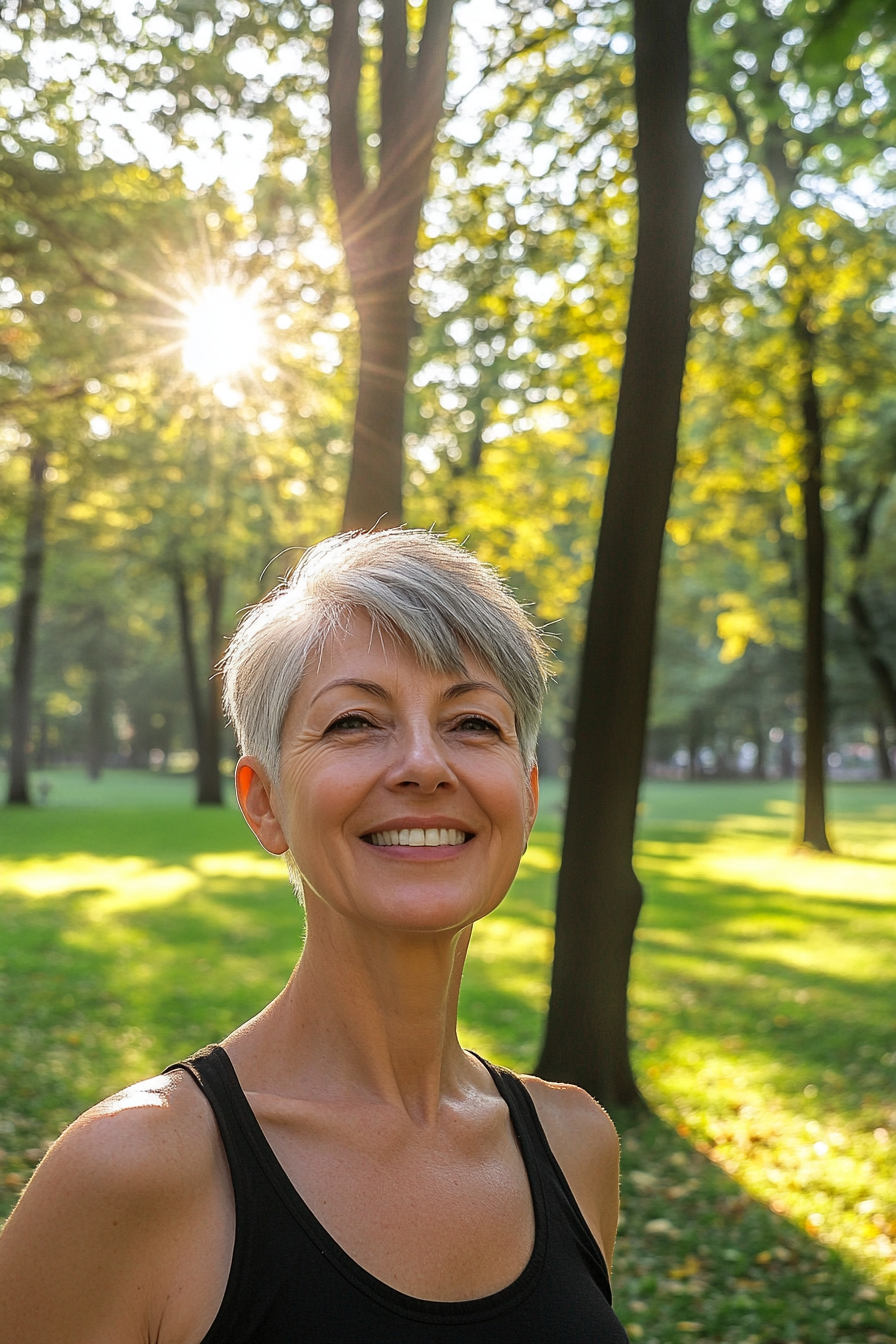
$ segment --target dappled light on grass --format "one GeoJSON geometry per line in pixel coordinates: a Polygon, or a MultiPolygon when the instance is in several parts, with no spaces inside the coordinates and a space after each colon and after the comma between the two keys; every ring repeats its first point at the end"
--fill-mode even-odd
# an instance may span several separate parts
{"type": "MultiPolygon", "coordinates": [[[[896,1301],[896,926],[896,868],[893,851],[896,800],[891,790],[866,792],[869,805],[862,818],[842,817],[836,830],[838,857],[793,853],[791,820],[785,807],[670,824],[658,819],[645,827],[637,866],[649,893],[638,935],[633,980],[632,1026],[642,1086],[656,1111],[754,1198],[817,1244],[823,1262],[829,1247],[871,1281],[858,1303],[832,1289],[825,1338],[868,1338],[862,1303],[896,1301]]],[[[810,1300],[817,1306],[828,1297],[813,1286],[810,1300]]],[[[896,1323],[888,1313],[886,1339],[894,1338],[896,1323]]]]}
{"type": "MultiPolygon", "coordinates": [[[[891,862],[789,854],[782,840],[760,839],[754,818],[731,817],[687,841],[646,840],[640,871],[655,898],[644,911],[636,957],[633,1021],[646,1092],[659,1111],[757,1197],[820,1241],[848,1255],[887,1290],[896,1289],[896,943],[896,870],[891,862]]],[[[862,822],[862,843],[869,853],[889,854],[892,820],[862,822]]]]}
{"type": "MultiPolygon", "coordinates": [[[[640,1082],[659,1116],[619,1121],[624,1130],[623,1223],[616,1268],[617,1307],[635,1342],[657,1344],[688,1338],[732,1344],[879,1344],[896,1340],[896,926],[896,865],[892,857],[896,789],[839,790],[834,831],[841,856],[815,857],[792,852],[792,804],[778,786],[726,786],[648,785],[637,862],[648,893],[633,965],[632,1024],[640,1082]]],[[[183,810],[79,811],[4,815],[0,968],[0,1191],[9,1207],[44,1146],[77,1111],[107,1093],[226,1033],[278,992],[301,949],[303,922],[280,863],[253,846],[237,813],[183,810]]],[[[549,808],[532,839],[510,898],[475,931],[462,991],[460,1022],[463,1043],[520,1070],[536,1060],[550,973],[553,880],[559,858],[560,824],[549,808]]]]}
{"type": "Polygon", "coordinates": [[[281,863],[254,847],[240,818],[234,813],[212,815],[181,811],[148,813],[56,813],[52,829],[38,812],[5,819],[1,918],[5,936],[0,958],[0,1163],[0,1193],[8,1208],[44,1145],[83,1108],[129,1082],[156,1073],[168,1063],[225,1034],[254,1013],[281,988],[302,948],[303,920],[281,863]]]}

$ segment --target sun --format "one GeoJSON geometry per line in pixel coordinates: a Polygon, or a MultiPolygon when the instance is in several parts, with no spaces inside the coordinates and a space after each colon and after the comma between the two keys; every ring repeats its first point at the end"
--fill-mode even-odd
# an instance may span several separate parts
{"type": "Polygon", "coordinates": [[[259,360],[266,341],[254,296],[248,291],[238,292],[225,285],[213,285],[201,292],[186,312],[186,334],[182,348],[183,367],[205,385],[224,380],[251,369],[259,360]]]}

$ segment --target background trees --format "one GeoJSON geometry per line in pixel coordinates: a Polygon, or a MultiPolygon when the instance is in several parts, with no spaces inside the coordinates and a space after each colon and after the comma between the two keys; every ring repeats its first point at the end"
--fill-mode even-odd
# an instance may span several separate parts
{"type": "MultiPolygon", "coordinates": [[[[384,513],[451,532],[503,567],[556,640],[556,675],[540,750],[545,774],[566,773],[574,727],[596,538],[606,554],[621,512],[605,492],[611,446],[632,424],[616,414],[624,356],[632,373],[638,312],[629,310],[639,225],[643,269],[648,183],[637,179],[632,16],[624,4],[501,4],[343,5],[335,28],[325,6],[222,2],[212,11],[162,4],[124,19],[114,6],[22,11],[2,29],[0,259],[0,511],[0,704],[17,795],[28,767],[56,760],[196,768],[199,797],[214,803],[231,746],[218,712],[213,667],[240,606],[264,593],[300,548],[349,521],[374,524],[384,513]],[[223,310],[243,315],[221,340],[223,310]]],[[[803,772],[813,784],[807,840],[826,840],[818,808],[825,772],[892,770],[896,616],[893,604],[894,402],[889,382],[894,312],[893,42],[886,13],[870,14],[846,40],[807,2],[697,0],[690,20],[695,56],[686,111],[709,180],[698,220],[679,460],[665,540],[648,768],[680,777],[803,772]],[[826,545],[824,583],[815,558],[810,595],[805,561],[808,532],[826,545]],[[815,653],[803,660],[810,616],[815,653]]],[[[612,782],[618,823],[601,847],[628,893],[650,620],[640,626],[639,690],[617,766],[603,709],[579,761],[567,836],[570,855],[588,831],[593,803],[612,782]],[[585,756],[602,763],[597,779],[580,775],[585,756]]],[[[624,967],[637,898],[631,897],[616,950],[615,1061],[593,1086],[631,1092],[624,1056],[624,967]]],[[[668,420],[652,524],[621,538],[655,578],[673,433],[668,420]]],[[[589,642],[622,628],[617,613],[591,620],[589,642]]],[[[670,337],[651,365],[677,382],[670,337]]],[[[652,578],[628,607],[650,617],[652,578]]],[[[638,480],[625,520],[648,498],[638,480]]]]}

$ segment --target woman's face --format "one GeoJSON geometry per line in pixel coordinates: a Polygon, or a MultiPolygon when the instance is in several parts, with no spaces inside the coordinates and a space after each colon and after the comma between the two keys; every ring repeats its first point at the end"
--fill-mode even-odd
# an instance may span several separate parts
{"type": "Polygon", "coordinates": [[[243,758],[237,770],[241,807],[263,845],[274,853],[291,849],[307,887],[329,906],[349,918],[398,931],[444,931],[461,929],[498,906],[514,878],[537,807],[537,774],[527,777],[517,741],[513,708],[500,681],[471,656],[462,675],[426,672],[404,644],[375,633],[368,618],[359,613],[344,632],[331,638],[292,698],[283,726],[280,780],[272,788],[255,758],[243,758]]]}

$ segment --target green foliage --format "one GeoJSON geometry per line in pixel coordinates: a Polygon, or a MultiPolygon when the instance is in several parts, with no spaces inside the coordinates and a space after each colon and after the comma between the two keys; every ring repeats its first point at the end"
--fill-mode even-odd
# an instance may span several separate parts
{"type": "MultiPolygon", "coordinates": [[[[275,579],[281,560],[258,582],[271,556],[318,539],[339,524],[357,355],[355,322],[338,248],[326,153],[325,9],[282,5],[163,5],[125,20],[111,4],[77,10],[81,45],[53,68],[41,62],[41,43],[69,34],[74,8],[29,10],[7,35],[3,58],[0,240],[6,300],[0,294],[3,390],[0,591],[9,615],[16,589],[27,455],[42,436],[51,440],[49,593],[44,620],[38,701],[60,743],[75,749],[86,731],[64,704],[83,702],[68,683],[89,666],[79,650],[101,618],[114,690],[135,723],[141,698],[166,720],[165,741],[189,744],[169,587],[175,563],[199,612],[211,573],[224,578],[226,619],[275,579]],[[199,386],[180,366],[186,307],[204,285],[225,283],[257,294],[269,341],[265,367],[222,386],[199,386]],[[249,167],[218,182],[241,134],[268,146],[262,176],[249,167]]],[[[696,261],[694,322],[679,472],[667,551],[653,721],[670,734],[740,715],[741,727],[797,721],[801,555],[799,352],[791,336],[795,312],[811,308],[826,429],[833,701],[843,725],[874,720],[879,704],[846,614],[845,597],[858,582],[873,612],[880,651],[892,661],[893,402],[886,373],[892,358],[892,24],[888,7],[753,4],[699,0],[694,9],[693,131],[704,146],[709,179],[696,261]],[[870,547],[855,557],[856,525],[878,487],[870,547]]],[[[526,3],[496,7],[493,27],[458,31],[449,116],[439,142],[420,240],[408,409],[406,512],[411,523],[447,529],[499,564],[557,638],[557,679],[546,728],[557,745],[566,736],[615,404],[637,227],[636,135],[628,6],[526,3]]],[[[362,151],[372,181],[379,35],[374,11],[363,18],[362,151]]]]}

